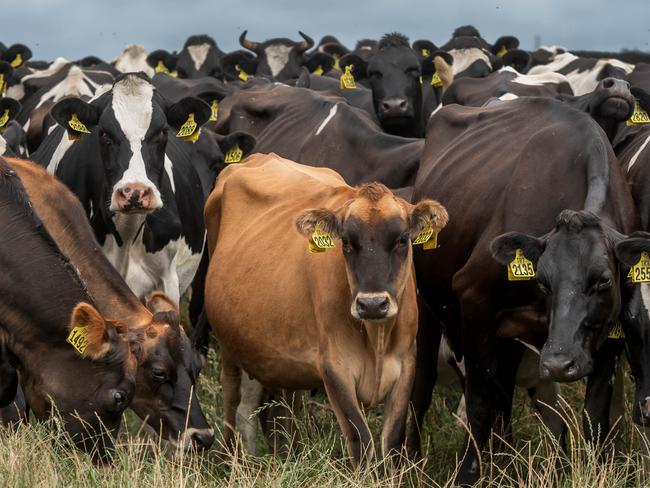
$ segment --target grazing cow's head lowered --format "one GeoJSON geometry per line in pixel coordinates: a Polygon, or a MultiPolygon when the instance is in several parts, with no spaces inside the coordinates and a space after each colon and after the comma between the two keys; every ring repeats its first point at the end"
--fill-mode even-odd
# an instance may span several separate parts
{"type": "Polygon", "coordinates": [[[585,211],[563,210],[558,217],[555,229],[541,238],[514,232],[497,237],[492,243],[491,249],[496,260],[507,266],[514,258],[518,248],[526,258],[536,264],[536,278],[542,292],[547,295],[548,327],[548,337],[541,352],[540,373],[543,378],[550,378],[557,381],[574,381],[590,373],[593,366],[593,355],[607,338],[609,331],[618,318],[621,305],[618,264],[613,247],[623,236],[607,226],[595,214],[585,211]]]}
{"type": "Polygon", "coordinates": [[[211,113],[210,107],[200,99],[188,97],[170,106],[144,75],[130,73],[118,78],[111,90],[89,103],[77,98],[68,98],[57,103],[51,110],[52,117],[67,130],[70,138],[91,137],[102,161],[110,191],[107,197],[110,211],[124,213],[148,213],[162,207],[160,186],[165,166],[165,151],[170,129],[172,138],[182,128],[192,127],[194,135],[208,120],[211,113]]]}
{"type": "Polygon", "coordinates": [[[305,210],[296,219],[296,227],[301,234],[310,237],[317,230],[329,233],[332,238],[341,241],[352,299],[351,308],[352,316],[361,320],[379,321],[393,318],[398,312],[398,306],[410,272],[412,254],[411,243],[429,224],[436,233],[445,226],[448,220],[447,210],[437,202],[425,199],[414,206],[397,197],[384,186],[378,183],[369,183],[358,188],[356,196],[337,209],[322,208],[305,210]]]}

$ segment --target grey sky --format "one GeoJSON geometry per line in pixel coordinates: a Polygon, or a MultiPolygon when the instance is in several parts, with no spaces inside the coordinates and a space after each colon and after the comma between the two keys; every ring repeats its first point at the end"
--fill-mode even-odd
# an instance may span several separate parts
{"type": "Polygon", "coordinates": [[[539,35],[543,44],[557,44],[576,49],[615,50],[636,48],[650,51],[650,0],[450,0],[444,1],[422,0],[256,0],[150,0],[0,0],[1,23],[0,40],[6,44],[22,42],[31,47],[35,59],[51,59],[59,55],[72,59],[93,54],[109,60],[130,43],[142,43],[149,50],[164,48],[169,50],[180,49],[188,35],[205,33],[212,36],[223,50],[228,51],[239,48],[237,40],[242,30],[248,29],[250,39],[260,41],[273,37],[289,37],[299,40],[297,30],[302,30],[318,41],[324,34],[333,34],[350,47],[361,37],[377,38],[389,31],[401,31],[412,39],[427,38],[438,44],[445,43],[455,27],[469,23],[475,25],[490,43],[503,34],[517,35],[524,49],[533,48],[535,36],[539,35]]]}

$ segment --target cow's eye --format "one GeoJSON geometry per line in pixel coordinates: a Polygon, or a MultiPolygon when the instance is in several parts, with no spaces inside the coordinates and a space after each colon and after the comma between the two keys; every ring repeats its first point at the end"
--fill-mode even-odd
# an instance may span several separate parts
{"type": "Polygon", "coordinates": [[[606,277],[602,277],[598,282],[596,285],[596,289],[599,291],[604,291],[609,290],[612,286],[612,282],[611,278],[606,277]]]}
{"type": "Polygon", "coordinates": [[[405,234],[401,235],[397,241],[396,243],[396,247],[403,247],[408,245],[409,243],[409,236],[406,232],[405,234]]]}
{"type": "Polygon", "coordinates": [[[342,237],[341,239],[343,251],[347,253],[351,252],[352,250],[352,245],[351,247],[349,238],[345,237],[342,237]]]}

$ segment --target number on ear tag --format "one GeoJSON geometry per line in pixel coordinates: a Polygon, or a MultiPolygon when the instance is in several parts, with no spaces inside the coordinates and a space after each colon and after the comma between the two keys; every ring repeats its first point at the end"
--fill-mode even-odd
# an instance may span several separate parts
{"type": "Polygon", "coordinates": [[[195,121],[194,116],[195,118],[195,113],[190,113],[186,121],[180,128],[176,136],[177,137],[186,138],[192,136],[196,130],[198,125],[195,121]]]}
{"type": "Polygon", "coordinates": [[[641,252],[640,260],[631,268],[628,277],[631,277],[633,283],[650,283],[650,258],[647,252],[641,252]]]}
{"type": "Polygon", "coordinates": [[[442,87],[443,85],[442,81],[439,76],[437,72],[436,72],[432,75],[431,84],[432,86],[437,87],[442,87]]]}
{"type": "Polygon", "coordinates": [[[352,65],[345,66],[345,71],[343,75],[341,75],[340,82],[340,89],[355,89],[356,85],[354,77],[352,74],[352,65]]]}
{"type": "Polygon", "coordinates": [[[650,117],[648,113],[641,107],[638,99],[635,104],[634,112],[630,118],[627,122],[626,125],[630,126],[647,124],[650,123],[650,117]]]}
{"type": "Polygon", "coordinates": [[[499,57],[503,57],[508,51],[508,50],[504,44],[497,53],[496,55],[499,57]]]}
{"type": "Polygon", "coordinates": [[[310,253],[320,253],[325,252],[325,249],[322,249],[316,245],[316,244],[310,237],[308,245],[308,249],[310,253]]]}
{"type": "Polygon", "coordinates": [[[88,345],[88,341],[86,336],[87,332],[87,327],[74,327],[70,332],[67,338],[67,342],[71,344],[79,353],[83,355],[88,345]]]}
{"type": "Polygon", "coordinates": [[[334,248],[335,246],[330,234],[317,228],[312,234],[310,241],[312,241],[316,246],[322,250],[334,248]]]}
{"type": "Polygon", "coordinates": [[[624,339],[625,335],[622,328],[621,322],[618,319],[612,326],[609,331],[608,336],[608,338],[615,339],[624,339]]]}
{"type": "Polygon", "coordinates": [[[0,116],[0,131],[4,129],[7,124],[9,120],[9,115],[10,111],[9,109],[5,109],[3,114],[4,115],[0,116]]]}
{"type": "Polygon", "coordinates": [[[229,164],[234,163],[239,163],[243,156],[243,152],[237,144],[230,149],[226,153],[224,158],[224,162],[229,164]]]}
{"type": "Polygon", "coordinates": [[[533,263],[524,256],[521,249],[517,249],[515,257],[512,262],[509,263],[508,268],[508,280],[512,281],[529,280],[535,278],[535,272],[533,263]]]}
{"type": "Polygon", "coordinates": [[[19,52],[11,62],[10,64],[13,69],[17,68],[21,66],[23,62],[22,56],[19,52]]]}
{"type": "Polygon", "coordinates": [[[214,99],[211,103],[211,114],[209,120],[210,121],[217,121],[218,117],[218,100],[214,99]]]}
{"type": "Polygon", "coordinates": [[[85,125],[78,118],[77,113],[73,113],[68,123],[69,127],[75,131],[78,132],[85,133],[89,133],[92,131],[89,131],[85,125]]]}

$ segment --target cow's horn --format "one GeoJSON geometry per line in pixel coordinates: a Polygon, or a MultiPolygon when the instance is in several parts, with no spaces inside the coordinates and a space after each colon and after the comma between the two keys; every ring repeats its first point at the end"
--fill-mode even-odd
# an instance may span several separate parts
{"type": "Polygon", "coordinates": [[[305,34],[301,31],[299,31],[300,36],[304,39],[304,42],[300,43],[296,48],[297,52],[301,53],[306,51],[314,46],[314,40],[307,35],[305,34]]]}
{"type": "Polygon", "coordinates": [[[259,43],[251,41],[246,39],[247,30],[244,30],[240,36],[239,39],[240,45],[247,49],[248,49],[256,53],[259,46],[259,43]]]}

